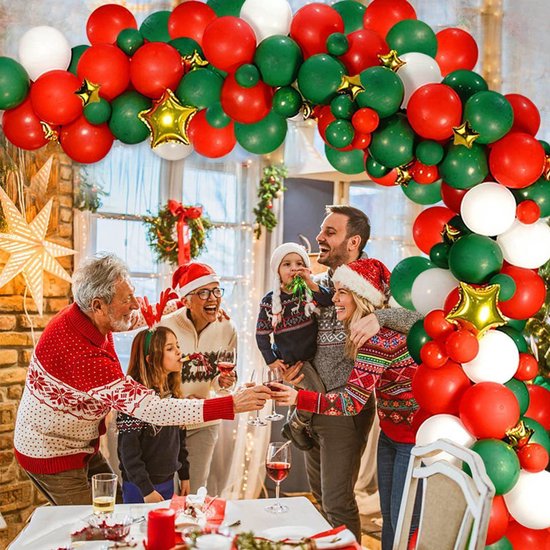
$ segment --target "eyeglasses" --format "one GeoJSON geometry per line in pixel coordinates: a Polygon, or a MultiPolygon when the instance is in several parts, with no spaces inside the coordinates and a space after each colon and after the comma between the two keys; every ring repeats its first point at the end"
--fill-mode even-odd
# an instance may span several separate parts
{"type": "Polygon", "coordinates": [[[209,299],[211,294],[213,294],[215,298],[221,298],[224,294],[224,288],[217,287],[213,289],[202,289],[198,291],[189,293],[188,295],[197,295],[201,300],[205,301],[209,299]]]}

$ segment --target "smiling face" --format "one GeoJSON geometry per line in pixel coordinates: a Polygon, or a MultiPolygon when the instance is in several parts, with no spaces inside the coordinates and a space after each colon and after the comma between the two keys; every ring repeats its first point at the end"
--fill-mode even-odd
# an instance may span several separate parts
{"type": "Polygon", "coordinates": [[[355,312],[358,307],[351,291],[344,287],[339,283],[335,283],[335,292],[333,298],[333,302],[335,306],[336,313],[338,320],[343,321],[349,320],[355,312]]]}
{"type": "Polygon", "coordinates": [[[182,356],[177,339],[174,333],[168,332],[166,336],[166,340],[163,347],[163,352],[162,367],[165,373],[168,374],[172,372],[178,372],[181,370],[182,366],[181,360],[182,356]]]}
{"type": "Polygon", "coordinates": [[[94,324],[102,334],[106,334],[111,331],[116,332],[121,332],[129,330],[132,326],[134,321],[135,313],[139,308],[139,304],[134,294],[134,288],[128,279],[119,279],[115,284],[115,292],[111,303],[106,303],[104,299],[94,298],[92,301],[90,316],[94,324]]]}
{"type": "Polygon", "coordinates": [[[358,258],[359,254],[360,237],[357,235],[348,237],[347,233],[348,229],[348,216],[338,213],[331,213],[323,221],[320,232],[316,238],[319,245],[319,251],[318,262],[331,268],[334,269],[341,265],[346,264],[358,258]]]}
{"type": "Polygon", "coordinates": [[[206,326],[216,320],[218,315],[221,303],[221,297],[217,297],[211,292],[205,301],[197,294],[202,290],[212,290],[219,287],[219,283],[213,282],[199,288],[188,294],[185,298],[187,307],[194,325],[199,332],[206,326]]]}
{"type": "Polygon", "coordinates": [[[305,267],[305,263],[302,257],[297,253],[289,253],[283,257],[278,269],[278,273],[280,278],[283,289],[287,287],[292,281],[295,275],[297,270],[305,267]]]}

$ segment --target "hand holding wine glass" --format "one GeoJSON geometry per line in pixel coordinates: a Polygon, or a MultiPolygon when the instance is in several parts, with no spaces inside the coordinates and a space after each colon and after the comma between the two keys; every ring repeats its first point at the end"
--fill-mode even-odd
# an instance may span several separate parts
{"type": "Polygon", "coordinates": [[[276,503],[266,507],[266,510],[273,513],[283,513],[288,512],[288,507],[280,503],[280,483],[288,476],[291,465],[290,440],[286,442],[275,442],[269,443],[266,456],[266,473],[276,484],[276,503]]]}
{"type": "Polygon", "coordinates": [[[220,350],[217,354],[217,367],[220,374],[219,383],[222,388],[229,388],[235,383],[236,379],[235,373],[236,359],[236,354],[235,350],[220,350]]]}
{"type": "MultiPolygon", "coordinates": [[[[279,389],[271,384],[274,382],[279,383],[283,383],[283,369],[279,366],[274,366],[267,369],[264,377],[263,384],[268,387],[270,391],[279,391],[279,389]]],[[[269,415],[264,418],[270,421],[276,421],[284,418],[283,414],[277,413],[274,400],[272,398],[271,403],[271,411],[269,415]]]]}

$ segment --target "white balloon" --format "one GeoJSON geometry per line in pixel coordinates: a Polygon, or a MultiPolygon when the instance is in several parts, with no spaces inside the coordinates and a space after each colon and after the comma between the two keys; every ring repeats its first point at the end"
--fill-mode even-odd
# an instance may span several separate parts
{"type": "Polygon", "coordinates": [[[176,142],[166,142],[168,143],[163,143],[156,146],[152,150],[156,155],[166,160],[175,161],[183,159],[189,156],[194,150],[193,145],[186,145],[182,143],[176,142]]]}
{"type": "Polygon", "coordinates": [[[544,471],[533,473],[521,470],[518,481],[510,491],[504,495],[504,499],[509,512],[516,521],[525,527],[532,529],[545,529],[550,528],[550,472],[544,471]]]}
{"type": "Polygon", "coordinates": [[[435,309],[443,309],[445,301],[448,295],[458,284],[457,279],[453,276],[449,270],[440,268],[430,268],[419,274],[414,281],[411,290],[411,300],[416,310],[423,315],[425,315],[435,309]]]}
{"type": "Polygon", "coordinates": [[[51,70],[57,69],[66,70],[70,63],[72,54],[70,44],[62,33],[58,30],[49,26],[38,26],[30,29],[22,36],[19,42],[19,60],[29,75],[30,79],[34,81],[41,75],[51,70]]]}
{"type": "Polygon", "coordinates": [[[435,59],[423,53],[417,52],[410,52],[399,56],[401,60],[405,61],[405,65],[401,66],[397,71],[397,75],[401,78],[405,91],[402,108],[406,108],[409,100],[411,96],[417,89],[426,84],[433,83],[440,83],[442,79],[441,71],[435,59]]]}
{"type": "MultiPolygon", "coordinates": [[[[416,445],[427,445],[436,441],[444,438],[466,447],[470,447],[476,440],[466,429],[460,419],[456,416],[449,414],[439,414],[426,419],[419,428],[416,435],[416,445]]],[[[454,458],[446,452],[442,452],[430,457],[422,460],[428,465],[440,460],[446,460],[456,464],[460,461],[454,458]]]]}
{"type": "Polygon", "coordinates": [[[519,364],[519,352],[515,343],[507,334],[497,330],[489,330],[479,341],[479,352],[472,361],[461,364],[467,377],[475,383],[482,382],[495,382],[503,384],[511,379],[516,372],[519,364]]]}
{"type": "Polygon", "coordinates": [[[254,31],[258,43],[269,36],[276,35],[285,35],[289,34],[292,17],[292,10],[287,0],[245,0],[241,8],[240,17],[248,23],[254,31]]]}
{"type": "Polygon", "coordinates": [[[515,220],[510,229],[497,237],[497,242],[502,250],[504,258],[507,262],[515,266],[530,269],[538,268],[550,259],[550,228],[544,221],[540,220],[535,223],[527,225],[515,220]]]}
{"type": "Polygon", "coordinates": [[[516,203],[513,193],[506,187],[494,182],[486,182],[475,186],[465,194],[461,204],[461,217],[468,228],[474,232],[486,236],[494,236],[505,232],[511,227],[515,219],[516,211],[516,203]]]}

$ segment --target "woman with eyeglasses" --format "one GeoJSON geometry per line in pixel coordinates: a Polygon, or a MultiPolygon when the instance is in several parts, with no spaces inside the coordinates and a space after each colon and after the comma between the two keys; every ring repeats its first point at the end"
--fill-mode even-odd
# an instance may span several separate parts
{"type": "MultiPolygon", "coordinates": [[[[173,275],[172,286],[179,294],[184,304],[183,308],[163,317],[161,325],[169,328],[176,334],[182,354],[182,390],[184,398],[206,399],[214,394],[225,393],[232,389],[236,381],[234,370],[228,374],[222,373],[218,368],[220,352],[235,352],[237,345],[237,332],[235,326],[220,310],[221,300],[224,290],[219,283],[220,279],[209,265],[196,262],[191,262],[178,268],[173,275]]],[[[199,424],[187,425],[187,446],[188,452],[190,488],[191,493],[195,493],[199,487],[206,486],[220,425],[218,420],[199,424]]]]}

